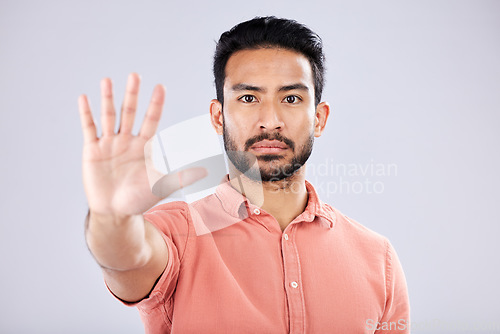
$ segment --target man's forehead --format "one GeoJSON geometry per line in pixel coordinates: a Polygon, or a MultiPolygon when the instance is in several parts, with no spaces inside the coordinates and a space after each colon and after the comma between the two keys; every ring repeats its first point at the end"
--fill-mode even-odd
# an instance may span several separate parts
{"type": "Polygon", "coordinates": [[[226,75],[224,89],[234,90],[238,90],[244,87],[256,87],[273,89],[279,89],[283,86],[297,85],[297,89],[307,88],[312,90],[313,86],[313,77],[311,65],[308,59],[300,53],[285,49],[271,48],[262,49],[242,50],[234,53],[229,59],[226,65],[225,73],[226,75]]]}

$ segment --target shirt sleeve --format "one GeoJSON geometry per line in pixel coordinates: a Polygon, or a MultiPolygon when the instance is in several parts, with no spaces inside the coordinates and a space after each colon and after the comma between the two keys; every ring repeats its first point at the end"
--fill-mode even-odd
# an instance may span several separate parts
{"type": "Polygon", "coordinates": [[[380,334],[399,333],[410,333],[410,310],[408,293],[406,279],[400,262],[396,252],[390,242],[386,239],[386,299],[384,312],[378,324],[375,333],[380,334]]]}

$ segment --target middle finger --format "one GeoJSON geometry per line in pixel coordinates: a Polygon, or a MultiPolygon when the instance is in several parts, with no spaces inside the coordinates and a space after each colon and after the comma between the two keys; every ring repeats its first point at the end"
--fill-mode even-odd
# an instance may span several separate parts
{"type": "Polygon", "coordinates": [[[136,73],[131,73],[128,78],[124,100],[122,108],[119,132],[127,134],[132,132],[133,125],[137,107],[140,79],[139,75],[136,73]]]}

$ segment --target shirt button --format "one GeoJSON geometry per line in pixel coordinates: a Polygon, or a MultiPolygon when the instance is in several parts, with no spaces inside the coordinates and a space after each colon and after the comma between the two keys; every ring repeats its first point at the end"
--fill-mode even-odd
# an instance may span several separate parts
{"type": "Polygon", "coordinates": [[[257,208],[255,209],[254,209],[253,213],[254,211],[254,214],[258,215],[262,212],[257,208]]]}
{"type": "Polygon", "coordinates": [[[287,234],[285,233],[283,236],[285,240],[288,240],[289,238],[287,234]]]}
{"type": "Polygon", "coordinates": [[[290,283],[291,287],[293,288],[297,288],[298,287],[298,283],[294,281],[290,283]]]}

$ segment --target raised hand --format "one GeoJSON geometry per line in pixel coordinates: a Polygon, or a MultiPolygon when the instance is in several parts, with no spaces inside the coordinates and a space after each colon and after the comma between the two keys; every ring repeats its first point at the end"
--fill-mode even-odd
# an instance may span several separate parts
{"type": "MultiPolygon", "coordinates": [[[[128,78],[125,95],[120,115],[119,130],[115,133],[116,112],[113,101],[112,84],[110,79],[106,78],[101,81],[101,113],[102,135],[99,139],[87,97],[83,95],[79,97],[78,104],[84,138],[83,157],[83,180],[89,206],[91,212],[102,215],[123,216],[141,214],[162,199],[152,193],[146,169],[144,149],[146,143],[156,132],[161,115],[165,97],[165,88],[161,85],[157,85],[154,89],[144,120],[138,135],[133,135],[132,130],[137,107],[140,79],[136,73],[131,73],[128,78]]],[[[162,195],[167,196],[181,187],[190,184],[204,176],[204,171],[197,169],[182,172],[178,175],[169,175],[170,182],[163,181],[162,195]]]]}

